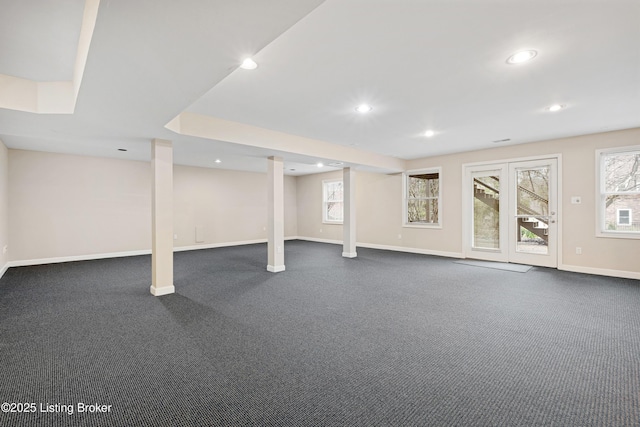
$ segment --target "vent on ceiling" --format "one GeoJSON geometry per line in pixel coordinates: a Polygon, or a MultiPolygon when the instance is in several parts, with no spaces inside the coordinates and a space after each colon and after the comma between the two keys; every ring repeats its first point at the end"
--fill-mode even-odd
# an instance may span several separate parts
{"type": "Polygon", "coordinates": [[[509,138],[505,138],[507,139],[494,140],[493,143],[503,143],[511,141],[511,139],[509,138]]]}

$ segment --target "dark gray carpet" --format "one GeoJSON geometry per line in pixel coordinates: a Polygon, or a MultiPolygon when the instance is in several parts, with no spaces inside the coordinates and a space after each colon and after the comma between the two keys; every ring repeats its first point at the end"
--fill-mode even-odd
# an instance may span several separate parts
{"type": "Polygon", "coordinates": [[[158,298],[150,296],[150,256],[16,268],[11,268],[0,281],[0,401],[75,405],[79,402],[113,405],[110,413],[0,413],[0,425],[179,426],[258,425],[313,426],[637,426],[640,422],[640,282],[534,268],[526,274],[461,266],[443,258],[358,248],[358,259],[342,259],[340,246],[295,241],[286,243],[286,272],[266,273],[266,244],[177,253],[175,257],[175,285],[178,293],[158,298]]]}
{"type": "Polygon", "coordinates": [[[468,260],[463,260],[453,261],[454,263],[478,267],[498,269],[501,270],[522,273],[526,273],[533,267],[529,265],[507,263],[499,262],[493,262],[473,260],[468,260]]]}

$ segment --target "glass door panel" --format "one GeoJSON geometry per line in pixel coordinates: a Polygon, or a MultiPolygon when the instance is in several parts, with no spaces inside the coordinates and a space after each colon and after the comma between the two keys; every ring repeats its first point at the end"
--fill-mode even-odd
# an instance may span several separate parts
{"type": "Polygon", "coordinates": [[[472,244],[474,249],[479,249],[500,250],[500,169],[495,171],[479,172],[472,173],[473,181],[473,240],[472,244]]]}
{"type": "Polygon", "coordinates": [[[557,237],[556,194],[556,183],[557,159],[544,159],[532,161],[509,163],[511,189],[510,210],[509,261],[519,263],[552,267],[557,267],[556,241],[557,237]]]}
{"type": "Polygon", "coordinates": [[[539,167],[524,167],[515,169],[516,211],[516,235],[515,250],[519,252],[541,254],[548,254],[549,206],[549,188],[550,168],[548,165],[539,167]]]}

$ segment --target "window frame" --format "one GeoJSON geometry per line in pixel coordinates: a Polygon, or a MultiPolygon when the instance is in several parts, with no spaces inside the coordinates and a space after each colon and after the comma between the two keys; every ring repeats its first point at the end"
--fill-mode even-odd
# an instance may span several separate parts
{"type": "Polygon", "coordinates": [[[344,223],[344,184],[343,179],[328,179],[322,181],[322,224],[335,224],[339,225],[344,223]],[[331,184],[333,183],[342,183],[343,192],[343,196],[341,200],[327,200],[327,184],[331,184]],[[327,217],[328,212],[327,210],[327,206],[329,202],[338,202],[342,203],[342,220],[332,220],[327,217]]]}
{"type": "Polygon", "coordinates": [[[407,228],[440,229],[442,229],[442,220],[443,222],[442,207],[443,194],[442,190],[443,186],[442,170],[441,166],[421,169],[403,171],[402,178],[402,196],[403,212],[402,227],[407,228]],[[408,192],[408,181],[411,176],[425,174],[438,173],[438,195],[437,199],[438,217],[438,223],[410,223],[408,220],[408,205],[409,201],[408,192]]]}
{"type": "MultiPolygon", "coordinates": [[[[606,189],[604,166],[605,168],[605,158],[610,155],[640,152],[640,145],[620,147],[596,150],[596,230],[596,237],[607,238],[640,239],[640,231],[614,230],[607,230],[605,222],[606,214],[606,199],[608,195],[619,194],[640,196],[640,190],[636,191],[622,192],[607,192],[606,189]]],[[[632,221],[632,210],[630,208],[629,217],[631,223],[632,221]]],[[[619,219],[619,213],[616,211],[616,224],[619,219]]]]}

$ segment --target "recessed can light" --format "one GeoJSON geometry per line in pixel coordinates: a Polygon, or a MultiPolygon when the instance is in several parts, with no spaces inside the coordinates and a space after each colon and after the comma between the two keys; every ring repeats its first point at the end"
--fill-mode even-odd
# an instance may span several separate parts
{"type": "Polygon", "coordinates": [[[521,63],[526,62],[532,59],[537,55],[537,51],[533,50],[523,50],[513,54],[505,61],[509,64],[517,64],[521,63]]]}
{"type": "Polygon", "coordinates": [[[252,58],[245,58],[240,66],[243,69],[248,70],[252,70],[256,69],[258,65],[257,64],[252,58]]]}
{"type": "Polygon", "coordinates": [[[315,165],[319,168],[321,168],[325,165],[321,162],[319,162],[315,165]]]}
{"type": "Polygon", "coordinates": [[[561,110],[565,108],[566,106],[563,104],[555,104],[548,107],[547,106],[547,111],[552,112],[556,112],[561,110]]]}
{"type": "Polygon", "coordinates": [[[215,162],[216,163],[221,163],[221,160],[220,159],[216,159],[215,162]]]}
{"type": "Polygon", "coordinates": [[[425,130],[424,136],[428,137],[429,138],[434,136],[435,135],[435,131],[431,130],[427,130],[426,132],[425,130]]]}
{"type": "Polygon", "coordinates": [[[367,113],[371,111],[372,111],[372,107],[370,105],[366,104],[359,104],[355,109],[357,112],[362,113],[367,113]]]}

